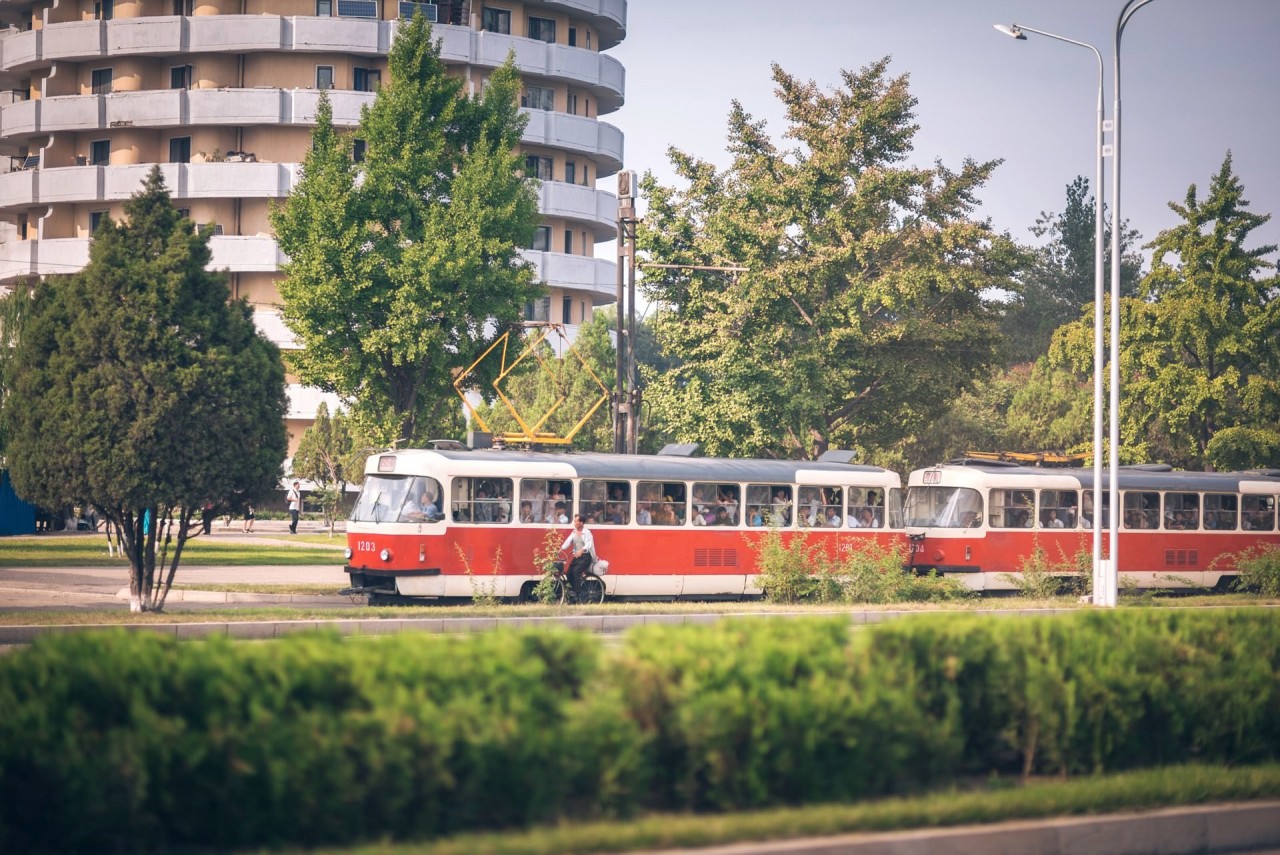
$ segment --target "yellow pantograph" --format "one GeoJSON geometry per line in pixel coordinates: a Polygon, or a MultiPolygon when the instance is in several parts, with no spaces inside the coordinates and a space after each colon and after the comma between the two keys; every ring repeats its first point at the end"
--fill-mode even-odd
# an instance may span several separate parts
{"type": "Polygon", "coordinates": [[[514,359],[508,361],[511,330],[502,333],[474,362],[458,375],[452,385],[470,415],[484,432],[493,433],[468,399],[465,390],[467,380],[479,365],[496,352],[501,360],[499,372],[492,384],[494,391],[521,430],[507,431],[500,436],[505,442],[568,445],[610,396],[609,390],[569,341],[562,326],[558,324],[525,325],[541,331],[525,339],[525,346],[514,359]],[[563,436],[542,428],[567,400],[568,393],[559,376],[539,350],[540,345],[554,332],[563,344],[563,359],[574,358],[589,377],[595,382],[601,393],[587,411],[563,436]],[[502,384],[520,364],[530,357],[537,361],[541,369],[551,377],[556,393],[555,399],[547,409],[531,421],[526,419],[503,391],[502,384]]]}

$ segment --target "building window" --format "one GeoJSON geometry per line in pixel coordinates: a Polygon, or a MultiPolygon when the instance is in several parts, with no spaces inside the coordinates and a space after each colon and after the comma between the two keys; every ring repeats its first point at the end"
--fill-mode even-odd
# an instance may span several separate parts
{"type": "Polygon", "coordinates": [[[538,226],[535,231],[530,249],[537,251],[550,251],[550,236],[551,230],[549,226],[538,226]]]}
{"type": "Polygon", "coordinates": [[[176,211],[181,218],[190,219],[190,208],[177,208],[176,211]]]}
{"type": "Polygon", "coordinates": [[[94,16],[95,20],[109,20],[113,19],[114,13],[114,0],[95,0],[94,7],[94,16]]]}
{"type": "Polygon", "coordinates": [[[329,17],[333,16],[333,0],[316,0],[316,16],[321,17],[329,17]]]}
{"type": "Polygon", "coordinates": [[[353,161],[359,163],[365,160],[367,148],[367,144],[365,140],[357,138],[353,140],[353,161]]]}
{"type": "Polygon", "coordinates": [[[103,221],[108,215],[109,211],[94,211],[89,213],[89,229],[91,235],[96,232],[103,221]]]}
{"type": "Polygon", "coordinates": [[[521,98],[521,107],[532,109],[539,109],[549,111],[554,110],[554,89],[550,88],[533,86],[526,86],[521,98]]]}
{"type": "Polygon", "coordinates": [[[582,182],[583,186],[587,186],[589,182],[589,164],[584,162],[582,172],[582,182]]]}
{"type": "Polygon", "coordinates": [[[110,158],[110,144],[109,140],[96,140],[90,142],[90,149],[89,164],[95,166],[108,165],[110,158]]]}
{"type": "Polygon", "coordinates": [[[574,92],[567,95],[567,100],[566,109],[569,114],[573,115],[577,115],[577,96],[574,92]]]}
{"type": "Polygon", "coordinates": [[[111,93],[112,89],[113,72],[111,68],[95,69],[91,71],[91,86],[92,94],[98,95],[111,93]]]}
{"type": "Polygon", "coordinates": [[[587,30],[585,33],[585,48],[589,50],[592,48],[592,42],[591,31],[587,30]]]}
{"type": "Polygon", "coordinates": [[[544,181],[552,181],[552,158],[533,155],[528,155],[525,159],[525,173],[527,177],[534,178],[544,181]]]}
{"type": "Polygon", "coordinates": [[[170,139],[169,152],[169,162],[174,163],[189,163],[191,154],[191,137],[175,137],[170,139]]]}
{"type": "Polygon", "coordinates": [[[573,231],[567,228],[564,232],[564,252],[567,254],[572,254],[573,250],[573,231]]]}
{"type": "Polygon", "coordinates": [[[562,324],[571,324],[572,306],[572,298],[565,296],[562,301],[562,324]]]}
{"type": "Polygon", "coordinates": [[[556,24],[555,20],[535,17],[528,17],[528,38],[538,40],[553,44],[556,40],[556,24]]]}
{"type": "Polygon", "coordinates": [[[484,7],[482,11],[482,29],[489,32],[504,34],[511,34],[510,26],[511,14],[509,10],[484,7]]]}
{"type": "Polygon", "coordinates": [[[565,182],[571,184],[576,183],[576,164],[572,161],[567,161],[565,167],[565,182]]]}
{"type": "Polygon", "coordinates": [[[193,66],[189,65],[171,67],[170,76],[170,89],[189,89],[192,87],[193,75],[193,66]]]}
{"type": "Polygon", "coordinates": [[[173,14],[177,16],[191,16],[193,13],[193,0],[174,0],[173,5],[173,14]]]}
{"type": "Polygon", "coordinates": [[[328,90],[334,88],[334,68],[331,66],[316,66],[316,88],[320,90],[328,90]]]}
{"type": "Polygon", "coordinates": [[[357,91],[370,92],[376,91],[380,85],[380,71],[375,69],[354,68],[354,88],[357,91]]]}
{"type": "Polygon", "coordinates": [[[525,321],[549,323],[550,313],[550,297],[542,297],[527,303],[525,309],[525,321]]]}
{"type": "Polygon", "coordinates": [[[568,27],[568,45],[572,47],[577,45],[577,27],[568,27]]]}

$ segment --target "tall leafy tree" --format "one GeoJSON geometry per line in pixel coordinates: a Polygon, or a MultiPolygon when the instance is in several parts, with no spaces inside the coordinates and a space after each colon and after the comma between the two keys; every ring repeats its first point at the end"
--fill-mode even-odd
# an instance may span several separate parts
{"type": "Polygon", "coordinates": [[[328,101],[322,98],[311,147],[293,194],[271,216],[278,240],[290,258],[280,285],[286,321],[304,346],[293,359],[300,379],[352,401],[353,416],[374,427],[379,443],[419,440],[457,421],[459,407],[450,387],[456,370],[468,366],[500,329],[520,318],[525,304],[542,290],[518,249],[529,245],[538,220],[536,191],[515,152],[526,120],[517,109],[519,82],[512,59],[493,72],[479,97],[466,96],[461,80],[449,76],[424,16],[417,14],[398,28],[389,55],[389,78],[363,112],[355,137],[365,141],[364,159],[354,161],[351,138],[335,131],[328,101]]]}
{"type": "Polygon", "coordinates": [[[887,57],[856,72],[842,72],[843,86],[829,93],[773,67],[778,96],[785,106],[790,149],[780,149],[735,101],[728,120],[728,147],[733,160],[724,172],[675,148],[669,154],[685,188],[664,187],[647,175],[644,186],[650,207],[639,240],[655,261],[673,264],[746,266],[750,271],[737,277],[690,269],[646,275],[649,295],[664,306],[655,328],[665,351],[683,361],[651,383],[647,399],[668,430],[683,441],[698,441],[709,453],[802,456],[839,446],[888,444],[935,418],[997,360],[996,314],[982,298],[991,288],[1004,286],[1019,254],[1011,241],[972,216],[977,192],[998,163],[965,161],[959,171],[905,165],[917,127],[906,76],[889,78],[887,57]]]}
{"type": "Polygon", "coordinates": [[[293,475],[312,481],[318,488],[313,495],[318,500],[332,535],[348,483],[361,483],[363,479],[363,463],[368,453],[358,449],[349,421],[340,408],[331,415],[325,402],[320,402],[314,422],[303,434],[292,461],[293,475]]]}
{"type": "MultiPolygon", "coordinates": [[[[1010,364],[1033,361],[1047,353],[1052,335],[1057,328],[1078,318],[1095,297],[1095,232],[1094,199],[1089,193],[1089,180],[1079,175],[1066,189],[1065,207],[1061,213],[1042,212],[1031,230],[1036,237],[1046,241],[1035,253],[1012,301],[1006,308],[1002,327],[1007,343],[1007,359],[1010,364]]],[[[1133,296],[1141,272],[1142,256],[1134,249],[1141,237],[1125,223],[1121,233],[1121,292],[1123,296],[1133,296]]],[[[1104,222],[1104,271],[1110,271],[1110,248],[1111,222],[1104,222]]]]}
{"type": "Polygon", "coordinates": [[[246,302],[231,302],[225,275],[208,272],[209,240],[174,208],[158,168],[153,169],[139,192],[125,206],[125,223],[105,222],[92,237],[89,264],[78,274],[41,283],[35,290],[13,358],[12,385],[4,414],[14,486],[22,496],[47,507],[86,502],[119,529],[130,564],[131,610],[162,610],[187,540],[198,531],[198,510],[205,501],[228,505],[237,499],[261,497],[276,486],[286,450],[284,372],[278,349],[256,331],[246,302]]]}
{"type": "MultiPolygon", "coordinates": [[[[1252,465],[1274,465],[1277,461],[1264,457],[1280,440],[1280,282],[1266,256],[1276,251],[1275,245],[1246,247],[1251,233],[1271,217],[1251,212],[1228,153],[1202,200],[1192,183],[1182,204],[1169,203],[1183,221],[1160,233],[1148,246],[1154,251],[1151,271],[1140,283],[1137,297],[1121,302],[1121,430],[1125,456],[1161,460],[1194,469],[1215,463],[1211,451],[1220,432],[1243,427],[1219,441],[1222,461],[1238,466],[1257,453],[1252,465]]],[[[1092,358],[1092,315],[1060,331],[1054,350],[1059,361],[1084,373],[1092,358]]]]}

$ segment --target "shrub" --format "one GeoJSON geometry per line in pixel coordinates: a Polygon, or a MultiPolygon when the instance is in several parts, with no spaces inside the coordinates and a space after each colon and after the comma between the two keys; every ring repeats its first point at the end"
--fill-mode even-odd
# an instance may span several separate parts
{"type": "Polygon", "coordinates": [[[1263,544],[1242,553],[1236,557],[1235,563],[1239,574],[1236,585],[1239,589],[1257,592],[1269,597],[1280,597],[1280,547],[1263,544]]]}

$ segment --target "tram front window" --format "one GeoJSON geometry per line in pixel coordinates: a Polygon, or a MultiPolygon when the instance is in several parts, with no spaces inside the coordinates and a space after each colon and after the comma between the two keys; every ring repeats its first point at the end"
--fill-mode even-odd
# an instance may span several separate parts
{"type": "Polygon", "coordinates": [[[907,526],[946,528],[966,528],[981,524],[983,501],[979,492],[971,488],[934,486],[915,486],[908,489],[904,509],[907,526]]]}
{"type": "Polygon", "coordinates": [[[432,478],[424,476],[389,475],[371,475],[366,478],[363,488],[350,517],[352,522],[437,522],[441,520],[440,499],[442,492],[439,482],[432,478]]]}

